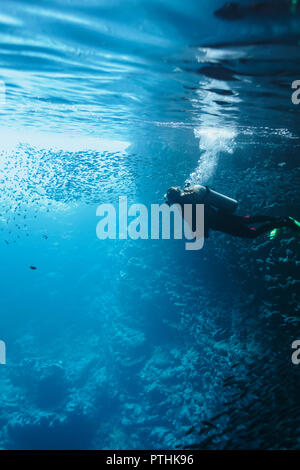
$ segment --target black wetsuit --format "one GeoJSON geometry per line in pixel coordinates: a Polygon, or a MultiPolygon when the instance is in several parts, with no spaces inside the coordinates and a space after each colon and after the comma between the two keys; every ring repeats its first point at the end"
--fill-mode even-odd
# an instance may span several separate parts
{"type": "Polygon", "coordinates": [[[253,239],[276,228],[290,226],[289,221],[285,218],[261,215],[247,216],[241,216],[218,210],[208,205],[205,205],[204,210],[204,223],[205,237],[208,237],[210,229],[223,232],[235,236],[253,239]],[[260,224],[256,227],[253,227],[252,224],[260,224]]]}
{"type": "MultiPolygon", "coordinates": [[[[220,209],[218,209],[208,204],[204,204],[204,236],[209,238],[209,230],[215,230],[235,236],[246,238],[253,239],[276,228],[287,227],[298,229],[289,217],[277,217],[266,215],[242,216],[236,215],[220,209]],[[258,225],[255,227],[251,226],[254,224],[258,225]]],[[[196,205],[203,203],[196,192],[192,189],[186,189],[180,197],[180,201],[175,201],[181,206],[184,212],[184,204],[192,204],[192,230],[196,231],[196,205]]]]}

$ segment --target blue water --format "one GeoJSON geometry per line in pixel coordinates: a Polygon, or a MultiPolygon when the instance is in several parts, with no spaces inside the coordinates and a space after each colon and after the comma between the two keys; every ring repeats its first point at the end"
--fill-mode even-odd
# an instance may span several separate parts
{"type": "MultiPolygon", "coordinates": [[[[264,213],[300,217],[299,190],[300,107],[291,102],[293,80],[300,80],[299,43],[300,17],[296,10],[288,10],[286,14],[247,14],[243,19],[227,20],[213,14],[224,5],[224,0],[125,0],[43,0],[10,0],[0,5],[0,236],[1,276],[0,339],[6,343],[6,365],[0,365],[0,449],[158,449],[197,448],[208,449],[299,448],[300,399],[298,394],[300,367],[291,363],[291,343],[299,337],[299,241],[290,232],[271,242],[266,236],[251,242],[212,232],[201,251],[188,252],[180,240],[99,240],[96,236],[96,207],[102,203],[117,203],[119,195],[128,196],[128,202],[161,203],[168,186],[203,182],[239,200],[239,213],[264,213]]],[[[246,10],[251,1],[238,2],[246,10]]]]}

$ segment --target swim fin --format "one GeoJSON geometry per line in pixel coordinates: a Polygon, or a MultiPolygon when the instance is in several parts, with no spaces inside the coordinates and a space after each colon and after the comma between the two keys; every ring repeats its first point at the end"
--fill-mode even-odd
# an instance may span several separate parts
{"type": "Polygon", "coordinates": [[[285,233],[286,232],[286,228],[289,227],[295,230],[300,233],[300,221],[298,221],[295,219],[289,216],[287,220],[290,222],[287,226],[287,227],[274,228],[269,234],[270,241],[285,233]]]}
{"type": "Polygon", "coordinates": [[[294,224],[298,227],[296,228],[300,228],[300,222],[295,219],[291,217],[288,218],[293,222],[294,222],[294,224]]]}
{"type": "Polygon", "coordinates": [[[276,228],[275,228],[270,232],[269,236],[270,240],[272,240],[278,237],[280,233],[280,229],[276,228]]]}

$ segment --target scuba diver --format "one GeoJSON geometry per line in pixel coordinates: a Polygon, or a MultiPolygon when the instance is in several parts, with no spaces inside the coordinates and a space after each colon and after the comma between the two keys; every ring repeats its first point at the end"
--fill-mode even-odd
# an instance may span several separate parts
{"type": "Polygon", "coordinates": [[[261,235],[269,232],[271,239],[276,237],[280,228],[287,227],[297,231],[300,235],[300,222],[290,217],[277,217],[265,215],[242,216],[233,214],[238,206],[238,201],[213,190],[207,186],[195,185],[182,190],[178,187],[170,187],[165,196],[167,205],[179,204],[183,212],[184,218],[184,204],[192,204],[192,209],[193,213],[192,220],[192,230],[195,231],[195,218],[196,204],[204,204],[204,236],[208,238],[210,229],[236,236],[244,238],[254,239],[261,235]]]}

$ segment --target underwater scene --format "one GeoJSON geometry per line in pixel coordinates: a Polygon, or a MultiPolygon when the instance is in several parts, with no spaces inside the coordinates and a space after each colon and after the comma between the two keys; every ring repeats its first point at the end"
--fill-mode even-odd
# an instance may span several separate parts
{"type": "Polygon", "coordinates": [[[191,449],[195,450],[300,449],[300,310],[299,306],[300,180],[300,2],[296,0],[250,0],[231,2],[223,0],[7,0],[0,5],[0,241],[1,270],[0,337],[0,450],[96,450],[191,449]],[[182,238],[150,233],[150,208],[187,200],[204,207],[201,246],[196,247],[182,238]],[[122,223],[119,208],[126,201],[126,220],[122,223]],[[132,215],[141,216],[127,231],[132,215]]]}

